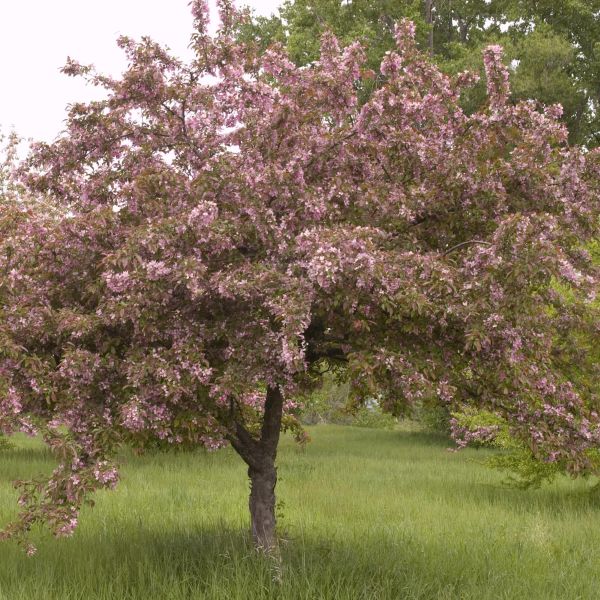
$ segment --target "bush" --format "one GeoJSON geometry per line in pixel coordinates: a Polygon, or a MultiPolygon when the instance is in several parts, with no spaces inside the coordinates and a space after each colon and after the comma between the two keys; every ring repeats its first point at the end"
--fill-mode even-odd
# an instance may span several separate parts
{"type": "Polygon", "coordinates": [[[446,435],[450,435],[450,426],[451,414],[448,406],[439,404],[439,400],[435,402],[426,400],[416,405],[411,415],[412,420],[418,422],[426,431],[446,435]]]}

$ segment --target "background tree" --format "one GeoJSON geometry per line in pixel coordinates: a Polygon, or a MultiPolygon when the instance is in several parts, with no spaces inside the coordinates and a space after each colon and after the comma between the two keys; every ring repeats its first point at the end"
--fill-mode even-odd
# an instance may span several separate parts
{"type": "Polygon", "coordinates": [[[387,54],[379,69],[385,79],[363,105],[357,96],[370,75],[358,43],[341,50],[332,34],[322,38],[320,58],[309,68],[298,68],[279,47],[263,53],[234,39],[242,17],[227,1],[220,4],[221,26],[216,39],[207,35],[207,7],[199,0],[193,3],[195,60],[185,65],[149,39],[119,39],[130,63],[120,80],[95,74],[93,69],[69,60],[64,72],[85,76],[107,90],[106,100],[71,106],[65,134],[51,145],[39,144],[22,171],[29,192],[54,198],[60,214],[34,211],[1,239],[2,333],[0,421],[7,432],[21,427],[28,415],[62,459],[50,480],[21,483],[21,517],[4,535],[20,537],[37,521],[47,522],[59,536],[73,532],[85,494],[101,486],[114,486],[118,476],[110,457],[119,443],[218,448],[229,443],[248,465],[252,535],[257,546],[275,547],[275,461],[281,428],[294,427],[298,399],[330,368],[348,380],[357,403],[378,393],[390,412],[431,395],[453,406],[487,408],[504,417],[532,455],[574,474],[598,472],[599,420],[588,399],[557,367],[555,343],[557,324],[549,308],[560,311],[562,319],[585,329],[582,313],[598,277],[581,245],[597,233],[600,154],[568,147],[558,107],[539,112],[532,103],[509,103],[508,74],[496,45],[485,50],[487,105],[469,115],[460,107],[460,92],[475,80],[469,73],[450,79],[416,49],[413,24],[402,22],[394,32],[398,51],[387,54]],[[569,304],[553,291],[550,281],[570,283],[578,293],[569,304]]]}
{"type": "MultiPolygon", "coordinates": [[[[547,105],[559,102],[564,106],[564,117],[569,127],[571,141],[592,146],[600,144],[600,123],[598,119],[600,98],[600,0],[566,0],[533,2],[517,0],[366,0],[285,0],[276,17],[259,17],[242,29],[242,38],[258,40],[264,49],[273,41],[284,42],[295,64],[307,64],[318,56],[318,41],[323,32],[330,28],[344,45],[360,39],[367,49],[370,67],[376,70],[385,52],[393,48],[393,28],[396,21],[405,16],[417,24],[417,39],[421,48],[430,51],[444,72],[455,74],[467,69],[481,70],[481,52],[487,44],[499,43],[504,46],[509,60],[513,62],[513,87],[512,96],[514,100],[533,98],[547,105]]],[[[483,86],[478,86],[463,98],[463,104],[468,111],[476,110],[484,99],[485,93],[483,86]]]]}

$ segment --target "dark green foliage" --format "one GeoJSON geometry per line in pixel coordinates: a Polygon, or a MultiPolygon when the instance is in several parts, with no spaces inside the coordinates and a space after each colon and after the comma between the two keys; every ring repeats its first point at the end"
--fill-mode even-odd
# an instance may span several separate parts
{"type": "Polygon", "coordinates": [[[425,401],[416,406],[412,418],[416,421],[426,430],[430,432],[446,435],[450,435],[450,421],[451,415],[447,406],[431,401],[425,401]]]}

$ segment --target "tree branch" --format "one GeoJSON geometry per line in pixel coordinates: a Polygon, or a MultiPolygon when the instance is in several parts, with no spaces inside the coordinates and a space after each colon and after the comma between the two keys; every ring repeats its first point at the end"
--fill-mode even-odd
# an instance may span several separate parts
{"type": "Polygon", "coordinates": [[[230,443],[233,448],[249,467],[254,468],[258,468],[260,461],[257,456],[250,451],[236,436],[232,434],[228,434],[226,438],[230,443]]]}
{"type": "Polygon", "coordinates": [[[475,244],[488,246],[492,246],[493,244],[489,242],[478,240],[469,240],[471,241],[466,241],[458,244],[445,251],[443,254],[444,257],[448,255],[454,251],[462,247],[475,244]]]}

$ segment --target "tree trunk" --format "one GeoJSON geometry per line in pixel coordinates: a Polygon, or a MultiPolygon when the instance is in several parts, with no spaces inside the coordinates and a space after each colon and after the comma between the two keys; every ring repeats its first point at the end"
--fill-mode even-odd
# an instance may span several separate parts
{"type": "Polygon", "coordinates": [[[277,545],[275,507],[275,489],[277,478],[275,462],[280,433],[283,408],[283,398],[279,387],[267,387],[265,406],[260,438],[253,437],[240,421],[235,422],[236,432],[229,437],[231,444],[248,466],[248,473],[251,483],[251,489],[249,503],[252,539],[257,548],[269,552],[275,549],[277,545]]]}
{"type": "Polygon", "coordinates": [[[276,547],[277,543],[276,534],[275,495],[275,488],[277,477],[274,460],[270,460],[269,464],[265,464],[263,469],[259,470],[249,467],[248,474],[251,481],[251,489],[249,501],[251,524],[251,533],[254,544],[257,548],[269,551],[276,547]]]}
{"type": "Polygon", "coordinates": [[[460,19],[462,20],[459,20],[459,26],[460,36],[462,43],[466,44],[468,37],[469,27],[469,23],[465,20],[460,19]]]}
{"type": "Polygon", "coordinates": [[[425,0],[425,22],[429,25],[428,42],[429,53],[433,56],[434,48],[434,36],[433,25],[434,21],[433,14],[433,0],[425,0]]]}

